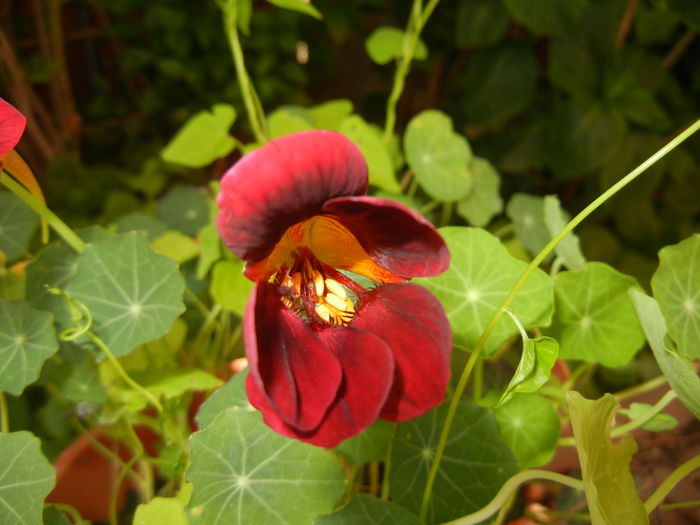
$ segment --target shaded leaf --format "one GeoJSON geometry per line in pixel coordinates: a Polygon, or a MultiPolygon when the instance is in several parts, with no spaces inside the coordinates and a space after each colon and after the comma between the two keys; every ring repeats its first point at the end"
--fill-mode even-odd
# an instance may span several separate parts
{"type": "Polygon", "coordinates": [[[505,33],[509,23],[508,13],[501,2],[494,2],[490,0],[466,0],[458,4],[456,15],[455,42],[457,46],[471,48],[489,46],[499,41],[505,33]]]}
{"type": "Polygon", "coordinates": [[[0,191],[0,252],[4,253],[8,261],[12,261],[22,255],[27,250],[30,239],[39,224],[39,217],[32,209],[11,192],[0,191]]]}
{"type": "Polygon", "coordinates": [[[212,273],[209,291],[212,297],[224,310],[231,311],[242,317],[244,313],[249,294],[253,286],[253,282],[248,279],[243,273],[243,265],[242,261],[223,260],[216,263],[213,268],[212,273]]]}
{"type": "Polygon", "coordinates": [[[204,192],[192,187],[180,187],[170,191],[157,203],[157,212],[159,217],[170,229],[177,230],[188,236],[193,236],[208,223],[210,202],[204,192]]]}
{"type": "Polygon", "coordinates": [[[314,521],[314,525],[354,525],[362,523],[377,525],[421,525],[421,521],[418,517],[402,507],[376,498],[367,494],[359,494],[343,507],[331,514],[320,516],[314,521]]]}
{"type": "Polygon", "coordinates": [[[500,177],[489,161],[478,157],[473,157],[469,167],[473,182],[473,186],[466,198],[457,203],[457,213],[468,221],[472,226],[484,227],[503,209],[503,202],[499,193],[500,183],[500,177]]]}
{"type": "Polygon", "coordinates": [[[336,447],[336,450],[349,458],[352,463],[359,466],[369,462],[384,461],[392,438],[394,434],[392,423],[379,419],[359,434],[344,441],[336,447]]]}
{"type": "Polygon", "coordinates": [[[558,341],[548,337],[539,337],[534,339],[528,338],[523,339],[523,349],[521,358],[514,374],[497,405],[505,404],[515,392],[526,393],[535,392],[547,382],[551,374],[551,370],[558,356],[558,341]]]}
{"type": "Polygon", "coordinates": [[[317,19],[322,19],[322,15],[309,1],[299,0],[267,0],[269,3],[281,8],[294,11],[305,14],[317,19]]]}
{"type": "Polygon", "coordinates": [[[311,118],[306,109],[296,106],[282,106],[267,116],[267,124],[270,138],[276,138],[285,135],[301,131],[309,130],[314,128],[311,118]]]}
{"type": "Polygon", "coordinates": [[[529,195],[527,194],[515,193],[506,206],[506,213],[513,222],[513,226],[517,237],[526,249],[533,255],[538,254],[552,238],[546,225],[544,213],[544,201],[543,197],[529,195]]]}
{"type": "Polygon", "coordinates": [[[245,382],[249,369],[247,368],[235,375],[211,395],[206,400],[200,407],[195,418],[197,424],[200,428],[204,428],[213,422],[220,413],[229,408],[234,407],[251,411],[256,411],[248,401],[245,386],[245,382]]]}
{"type": "MultiPolygon", "coordinates": [[[[578,270],[582,268],[586,261],[581,249],[578,237],[571,231],[566,237],[559,242],[555,248],[555,252],[568,269],[573,270],[578,270]]],[[[569,216],[564,211],[561,207],[559,200],[556,195],[549,195],[544,197],[544,216],[545,224],[550,234],[550,238],[554,238],[566,225],[569,220],[569,216]]]]}

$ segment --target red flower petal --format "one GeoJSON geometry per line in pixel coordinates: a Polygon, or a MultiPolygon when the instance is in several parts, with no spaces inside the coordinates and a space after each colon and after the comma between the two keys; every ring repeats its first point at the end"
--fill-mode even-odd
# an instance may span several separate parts
{"type": "Polygon", "coordinates": [[[367,196],[339,197],[330,201],[323,207],[323,213],[331,214],[352,232],[373,261],[397,275],[408,278],[438,275],[448,268],[450,260],[450,254],[444,241],[430,222],[417,212],[396,201],[367,196]]]}
{"type": "Polygon", "coordinates": [[[392,350],[396,366],[392,389],[379,417],[393,421],[401,421],[417,417],[443,400],[450,375],[451,332],[448,319],[439,301],[426,289],[418,285],[402,283],[380,286],[365,296],[361,307],[350,325],[356,329],[373,333],[382,339],[392,350]]]}
{"type": "Polygon", "coordinates": [[[247,390],[250,402],[262,411],[265,422],[278,433],[322,447],[334,447],[342,441],[360,432],[376,420],[390,390],[394,368],[391,350],[382,340],[367,332],[361,332],[349,327],[330,327],[318,332],[319,337],[337,357],[343,370],[343,381],[336,400],[319,426],[311,431],[301,432],[286,424],[260,393],[256,384],[247,377],[247,390]]]}
{"type": "Polygon", "coordinates": [[[19,141],[24,131],[26,124],[26,118],[19,111],[0,97],[0,157],[4,155],[15,147],[19,141]]]}
{"type": "Polygon", "coordinates": [[[271,141],[263,147],[243,157],[223,177],[218,201],[220,212],[217,221],[220,234],[229,248],[242,259],[253,262],[261,260],[269,254],[288,227],[317,214],[328,200],[335,197],[364,194],[367,188],[367,166],[358,148],[341,134],[329,131],[315,130],[287,135],[271,141]]]}
{"type": "Polygon", "coordinates": [[[250,375],[261,395],[284,422],[294,428],[302,431],[317,428],[340,389],[342,377],[341,364],[326,346],[299,316],[284,306],[274,285],[262,282],[256,284],[251,293],[244,317],[244,334],[246,351],[251,369],[250,375]]]}

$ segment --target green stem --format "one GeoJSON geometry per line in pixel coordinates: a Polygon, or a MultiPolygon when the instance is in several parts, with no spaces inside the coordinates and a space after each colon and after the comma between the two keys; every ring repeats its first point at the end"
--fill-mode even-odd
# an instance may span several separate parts
{"type": "Polygon", "coordinates": [[[520,472],[516,474],[507,480],[493,499],[483,508],[473,513],[458,519],[449,522],[443,525],[471,525],[479,523],[497,512],[506,502],[514,491],[522,484],[532,480],[539,479],[553,481],[570,487],[576,490],[583,491],[585,486],[581,480],[555,472],[533,469],[520,472]]]}
{"type": "Polygon", "coordinates": [[[159,414],[163,413],[163,407],[157,398],[150,392],[129,376],[112,352],[102,340],[94,334],[88,331],[84,334],[99,348],[114,367],[120,377],[130,386],[135,390],[140,393],[155,407],[159,414]]]}
{"type": "Polygon", "coordinates": [[[700,499],[695,500],[664,504],[659,507],[663,511],[672,510],[683,509],[687,508],[700,507],[700,499]]]}
{"type": "Polygon", "coordinates": [[[254,135],[257,142],[264,145],[267,141],[264,118],[260,105],[251,80],[245,67],[244,57],[239,38],[237,24],[237,0],[230,0],[225,4],[221,3],[221,7],[224,12],[225,31],[227,36],[233,59],[235,69],[249,121],[254,135]]]}
{"type": "Polygon", "coordinates": [[[409,71],[411,62],[414,57],[420,34],[422,30],[436,6],[439,0],[430,0],[424,10],[421,0],[414,0],[407,30],[408,34],[404,43],[402,54],[395,73],[392,89],[388,98],[385,125],[384,142],[388,143],[393,135],[396,122],[396,107],[405,86],[405,81],[409,71]]]}
{"type": "Polygon", "coordinates": [[[586,218],[610,198],[634,180],[646,170],[662,158],[688,138],[700,128],[700,118],[690,126],[680,133],[654,154],[602,194],[571,220],[535,257],[528,266],[490,319],[467,362],[451,399],[430,470],[427,478],[422,500],[420,518],[425,519],[428,509],[432,489],[460,400],[476,363],[479,359],[487,341],[497,324],[520,290],[532,274],[561,241],[565,237],[586,218]]]}
{"type": "Polygon", "coordinates": [[[72,523],[78,524],[81,523],[86,523],[81,514],[76,508],[68,504],[60,503],[45,503],[45,506],[52,506],[64,514],[68,516],[72,523]]]}
{"type": "Polygon", "coordinates": [[[4,171],[0,173],[0,182],[32,209],[54,229],[63,239],[63,240],[77,252],[82,253],[86,246],[85,242],[80,239],[77,234],[46,206],[37,199],[21,185],[4,171]]]}
{"type": "Polygon", "coordinates": [[[4,391],[0,390],[0,433],[9,433],[9,414],[6,397],[4,391]]]}
{"type": "Polygon", "coordinates": [[[677,468],[667,477],[644,503],[645,509],[649,515],[663,500],[680,481],[694,470],[700,467],[700,454],[685,462],[677,468]]]}

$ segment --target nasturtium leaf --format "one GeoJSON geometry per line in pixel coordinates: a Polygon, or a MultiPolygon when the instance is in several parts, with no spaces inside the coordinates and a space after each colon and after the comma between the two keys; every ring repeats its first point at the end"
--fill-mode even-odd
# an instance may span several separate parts
{"type": "MultiPolygon", "coordinates": [[[[494,416],[487,409],[467,403],[461,403],[457,411],[433,488],[426,523],[431,524],[445,522],[480,509],[492,499],[505,481],[517,471],[517,463],[507,445],[501,440],[494,416]]],[[[413,512],[419,512],[427,475],[432,463],[447,409],[447,405],[441,405],[418,418],[398,424],[392,448],[390,476],[390,490],[393,501],[413,512]]]]}
{"type": "Polygon", "coordinates": [[[599,87],[601,80],[595,58],[586,44],[580,39],[573,38],[571,34],[551,39],[549,47],[548,76],[552,84],[568,92],[578,95],[593,94],[599,87]]]}
{"type": "Polygon", "coordinates": [[[338,130],[356,144],[360,149],[368,165],[369,184],[390,192],[400,192],[400,187],[396,180],[391,157],[388,149],[382,140],[380,133],[357,115],[351,115],[342,121],[338,130]]]}
{"type": "MultiPolygon", "coordinates": [[[[527,266],[526,262],[513,258],[495,236],[482,229],[461,227],[447,227],[439,229],[451,252],[451,263],[449,269],[439,276],[416,281],[429,289],[441,300],[451,324],[455,344],[470,348],[476,344],[487,324],[527,266]]],[[[509,308],[525,327],[544,326],[549,324],[553,309],[552,280],[538,268],[530,277],[515,298],[509,308]]],[[[490,355],[508,338],[517,332],[517,328],[509,317],[504,317],[499,321],[486,343],[484,355],[490,355]]]]}
{"type": "Polygon", "coordinates": [[[136,510],[133,520],[132,525],[188,525],[187,516],[182,502],[177,498],[156,497],[146,503],[139,504],[136,510]]]}
{"type": "Polygon", "coordinates": [[[695,358],[700,357],[700,234],[697,233],[675,245],[665,247],[659,251],[659,266],[651,281],[652,290],[667,324],[668,333],[678,346],[680,352],[695,358]]]}
{"type": "Polygon", "coordinates": [[[464,97],[462,104],[467,122],[471,124],[494,124],[506,121],[526,108],[534,98],[538,74],[538,68],[534,53],[528,46],[508,43],[479,50],[472,53],[460,87],[460,95],[464,97]]]}
{"type": "Polygon", "coordinates": [[[143,234],[150,239],[154,239],[168,231],[168,227],[161,221],[152,216],[142,212],[132,212],[116,220],[117,231],[120,233],[135,231],[143,234]]]}
{"type": "Polygon", "coordinates": [[[285,135],[301,131],[309,130],[314,128],[311,117],[306,109],[298,106],[281,106],[267,116],[267,124],[270,138],[276,138],[285,135]]]}
{"type": "Polygon", "coordinates": [[[318,19],[322,19],[321,13],[309,1],[301,0],[267,0],[269,3],[281,8],[298,12],[312,17],[318,19]]]}
{"type": "Polygon", "coordinates": [[[178,362],[177,353],[182,348],[186,338],[187,332],[187,323],[181,318],[177,318],[168,332],[159,338],[142,344],[136,347],[132,352],[127,355],[120,357],[120,362],[126,371],[140,370],[152,370],[178,367],[178,362]]]}
{"type": "Polygon", "coordinates": [[[500,183],[500,178],[495,169],[488,160],[474,156],[469,167],[473,182],[473,186],[467,197],[459,201],[456,207],[457,213],[468,221],[472,226],[484,227],[490,222],[492,218],[502,210],[503,204],[499,191],[500,183]]]}
{"type": "Polygon", "coordinates": [[[353,111],[353,105],[351,101],[347,99],[336,99],[319,104],[308,108],[308,113],[312,120],[315,128],[319,129],[338,130],[343,120],[351,115],[353,111]]]}
{"type": "MultiPolygon", "coordinates": [[[[578,237],[571,231],[555,248],[555,252],[560,259],[569,270],[578,270],[582,269],[586,261],[581,249],[578,237]]],[[[569,219],[568,214],[565,213],[561,207],[558,197],[554,195],[549,195],[544,197],[544,203],[543,207],[545,224],[550,234],[550,238],[556,236],[565,226],[569,219]]]]}
{"type": "Polygon", "coordinates": [[[615,109],[587,99],[571,99],[557,110],[549,123],[547,132],[548,154],[547,164],[560,177],[564,178],[583,173],[599,167],[605,162],[624,138],[627,129],[625,121],[620,112],[615,109]]]}
{"type": "Polygon", "coordinates": [[[361,524],[384,525],[422,525],[421,520],[414,514],[404,508],[389,502],[380,500],[368,494],[359,494],[344,506],[331,514],[320,516],[314,521],[314,525],[354,525],[361,524]]]}
{"type": "Polygon", "coordinates": [[[551,374],[552,368],[558,356],[558,341],[549,337],[544,336],[533,339],[528,337],[523,340],[523,350],[519,364],[514,374],[499,401],[499,405],[506,403],[515,392],[526,393],[535,392],[547,382],[551,374]]]}
{"type": "Polygon", "coordinates": [[[614,397],[610,393],[595,401],[585,399],[577,392],[571,391],[566,394],[573,432],[581,467],[586,496],[592,523],[604,525],[612,525],[626,523],[643,525],[649,522],[644,506],[638,496],[634,480],[629,467],[631,459],[637,449],[634,439],[628,435],[613,443],[610,438],[610,429],[612,420],[619,406],[614,397]]]}
{"type": "Polygon", "coordinates": [[[186,235],[193,236],[208,223],[210,205],[209,200],[204,192],[192,187],[180,187],[172,190],[157,203],[157,212],[160,219],[171,229],[180,231],[186,235]]]}
{"type": "MultiPolygon", "coordinates": [[[[678,424],[678,420],[669,414],[660,411],[640,427],[648,432],[663,432],[675,428],[678,424]]],[[[653,409],[653,405],[633,402],[628,408],[619,410],[618,414],[633,420],[644,417],[648,410],[653,409]]]]}
{"type": "Polygon", "coordinates": [[[0,252],[4,253],[8,261],[13,261],[24,253],[27,249],[31,237],[39,224],[39,218],[35,212],[27,205],[11,192],[2,191],[0,194],[0,252]]]}
{"type": "Polygon", "coordinates": [[[354,464],[359,466],[369,462],[383,461],[385,458],[394,432],[392,424],[382,419],[378,419],[374,423],[359,434],[344,441],[336,447],[336,450],[344,455],[354,464]]]}
{"type": "Polygon", "coordinates": [[[456,13],[455,36],[455,42],[457,46],[471,49],[488,46],[496,43],[503,37],[509,24],[508,13],[501,2],[494,2],[490,0],[466,0],[458,4],[456,13]]]}
{"type": "Polygon", "coordinates": [[[233,407],[225,410],[213,422],[190,438],[191,462],[187,477],[193,484],[193,491],[188,510],[190,525],[231,525],[257,523],[308,525],[318,515],[329,513],[345,490],[345,480],[341,466],[331,452],[278,435],[263,423],[260,414],[233,407]]]}
{"type": "Polygon", "coordinates": [[[538,254],[552,238],[545,223],[544,208],[544,201],[543,197],[535,196],[525,194],[515,193],[506,206],[506,213],[513,222],[513,228],[518,239],[527,250],[533,255],[538,254]]]}
{"type": "Polygon", "coordinates": [[[233,312],[240,316],[243,316],[248,296],[252,288],[253,284],[250,280],[243,275],[243,263],[239,261],[224,260],[216,263],[213,267],[209,291],[214,301],[218,304],[225,310],[233,312]]]}
{"type": "Polygon", "coordinates": [[[25,273],[24,269],[25,265],[21,261],[16,265],[9,268],[5,266],[5,257],[0,250],[0,299],[20,300],[25,299],[25,273]]]}
{"type": "Polygon", "coordinates": [[[35,308],[52,312],[54,314],[56,323],[62,329],[72,327],[71,315],[65,298],[48,291],[47,286],[64,289],[77,270],[77,264],[78,254],[65,244],[51,244],[42,248],[32,262],[26,267],[26,301],[35,308]]]}
{"type": "Polygon", "coordinates": [[[67,288],[69,295],[84,304],[91,312],[94,322],[92,328],[116,356],[127,354],[137,345],[158,338],[169,331],[174,321],[184,310],[182,299],[185,286],[183,277],[179,272],[176,262],[152,251],[143,237],[135,233],[127,233],[110,240],[89,244],[79,258],[77,271],[67,288]]]}
{"type": "MultiPolygon", "coordinates": [[[[56,506],[52,505],[46,505],[43,510],[43,525],[73,525],[73,522],[68,519],[56,506]]],[[[79,522],[78,525],[87,525],[87,522],[79,522]]]]}
{"type": "Polygon", "coordinates": [[[26,386],[38,379],[42,367],[47,358],[54,354],[59,349],[53,324],[53,314],[33,308],[25,302],[0,299],[0,390],[6,391],[16,395],[20,395],[26,386]]]}
{"type": "Polygon", "coordinates": [[[0,487],[0,523],[18,525],[34,525],[42,523],[42,515],[43,501],[55,485],[55,470],[41,452],[39,439],[28,432],[23,431],[10,433],[0,433],[0,487]]]}
{"type": "Polygon", "coordinates": [[[508,402],[493,411],[499,426],[501,439],[510,447],[519,463],[521,469],[536,467],[546,464],[552,457],[556,449],[560,431],[560,423],[559,418],[551,402],[543,396],[536,394],[516,394],[508,402]]]}
{"type": "Polygon", "coordinates": [[[621,366],[629,362],[644,343],[644,336],[628,294],[629,289],[638,286],[635,279],[619,272],[605,263],[597,262],[587,262],[581,270],[561,272],[554,277],[554,290],[556,307],[552,325],[544,331],[556,339],[560,346],[560,357],[598,363],[611,367],[621,366]]]}
{"type": "Polygon", "coordinates": [[[218,207],[213,202],[210,206],[210,211],[209,222],[199,230],[198,235],[200,254],[197,264],[196,273],[196,278],[200,280],[204,279],[214,263],[220,259],[222,254],[221,245],[221,241],[216,224],[216,218],[218,211],[218,207]]]}
{"type": "Polygon", "coordinates": [[[214,421],[219,414],[228,408],[235,407],[251,411],[256,411],[248,401],[244,383],[248,373],[248,367],[235,375],[208,397],[200,407],[195,417],[195,420],[200,429],[204,428],[214,421]]]}
{"type": "Polygon", "coordinates": [[[199,246],[192,237],[187,236],[180,232],[175,230],[170,230],[154,239],[151,243],[151,247],[157,253],[163,255],[172,259],[178,263],[183,263],[195,257],[199,254],[199,246]]]}
{"type": "Polygon", "coordinates": [[[467,168],[472,159],[472,152],[466,139],[453,131],[453,125],[449,116],[437,110],[426,110],[412,118],[407,127],[404,138],[404,148],[407,161],[421,187],[434,199],[445,201],[457,201],[467,196],[472,188],[472,179],[467,168]]]}
{"type": "Polygon", "coordinates": [[[632,289],[629,293],[650,347],[661,370],[666,377],[671,387],[678,397],[693,413],[700,420],[700,378],[692,364],[676,353],[667,348],[666,341],[667,331],[665,319],[656,300],[637,289],[632,289]]]}
{"type": "Polygon", "coordinates": [[[41,383],[51,383],[58,389],[65,398],[75,402],[105,403],[107,399],[105,389],[100,380],[91,354],[77,344],[71,343],[62,343],[57,358],[48,361],[43,368],[41,376],[41,383]]]}
{"type": "Polygon", "coordinates": [[[588,4],[588,0],[503,0],[506,6],[514,20],[523,25],[536,36],[552,36],[564,33],[570,26],[566,23],[575,21],[588,4]]]}
{"type": "MultiPolygon", "coordinates": [[[[383,26],[375,29],[365,42],[365,47],[368,54],[375,63],[382,65],[386,64],[393,60],[403,57],[405,53],[406,38],[408,38],[404,31],[396,28],[383,26]]],[[[414,58],[420,61],[428,57],[428,50],[425,44],[419,39],[415,51],[414,58]]]]}
{"type": "Polygon", "coordinates": [[[632,77],[618,81],[625,84],[623,88],[618,88],[621,92],[615,96],[611,102],[623,115],[626,119],[644,128],[661,132],[667,130],[671,124],[671,122],[666,112],[656,99],[649,89],[641,84],[636,78],[632,77]]]}
{"type": "Polygon", "coordinates": [[[226,104],[215,104],[210,111],[201,111],[192,116],[164,148],[161,154],[163,159],[168,162],[192,168],[200,168],[208,165],[231,152],[235,146],[235,139],[229,135],[229,130],[236,117],[236,112],[233,106],[226,104]]]}

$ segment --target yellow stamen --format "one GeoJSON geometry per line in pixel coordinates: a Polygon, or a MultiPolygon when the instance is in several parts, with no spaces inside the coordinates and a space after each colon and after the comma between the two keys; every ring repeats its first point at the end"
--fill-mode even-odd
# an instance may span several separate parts
{"type": "Polygon", "coordinates": [[[323,296],[325,290],[324,285],[324,280],[322,275],[317,270],[313,270],[313,281],[316,294],[319,297],[323,296]]]}
{"type": "Polygon", "coordinates": [[[329,291],[333,293],[340,298],[344,300],[347,298],[347,294],[345,290],[341,284],[335,280],[328,278],[325,280],[325,284],[329,291]]]}
{"type": "Polygon", "coordinates": [[[314,309],[316,313],[322,319],[326,322],[330,322],[331,316],[331,311],[326,304],[317,304],[314,309]]]}
{"type": "Polygon", "coordinates": [[[333,293],[326,293],[325,298],[326,302],[335,308],[340,311],[344,310],[346,306],[345,300],[342,299],[333,293]]]}

